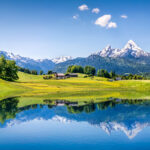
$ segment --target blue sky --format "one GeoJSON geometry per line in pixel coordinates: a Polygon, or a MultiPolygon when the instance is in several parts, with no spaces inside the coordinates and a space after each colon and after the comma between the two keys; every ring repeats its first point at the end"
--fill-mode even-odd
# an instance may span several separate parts
{"type": "Polygon", "coordinates": [[[125,45],[127,41],[131,39],[135,41],[140,47],[146,51],[150,51],[150,16],[149,18],[150,10],[150,0],[0,0],[0,50],[10,51],[16,54],[33,58],[53,58],[53,57],[70,55],[75,57],[80,56],[86,56],[105,47],[106,45],[111,44],[115,48],[121,48],[125,45]],[[97,12],[99,8],[100,12],[97,12]]]}

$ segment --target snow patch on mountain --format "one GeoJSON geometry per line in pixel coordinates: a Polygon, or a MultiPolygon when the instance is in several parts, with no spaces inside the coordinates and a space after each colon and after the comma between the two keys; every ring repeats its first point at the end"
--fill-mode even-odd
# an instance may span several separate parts
{"type": "Polygon", "coordinates": [[[12,54],[14,53],[4,51],[0,51],[0,56],[2,55],[6,57],[4,58],[11,60],[15,60],[17,65],[21,67],[26,68],[33,70],[37,70],[38,71],[42,70],[46,73],[48,70],[52,70],[54,68],[55,64],[61,63],[66,61],[71,60],[74,58],[70,56],[64,56],[52,59],[34,59],[26,57],[21,57],[23,56],[12,54]]]}
{"type": "Polygon", "coordinates": [[[106,46],[107,47],[103,49],[103,50],[93,54],[91,55],[98,55],[102,57],[110,57],[114,58],[121,57],[131,57],[138,58],[144,56],[150,56],[150,53],[143,51],[134,41],[130,40],[129,40],[125,46],[123,47],[125,48],[120,49],[116,48],[118,49],[113,49],[110,45],[106,46]]]}
{"type": "Polygon", "coordinates": [[[150,56],[150,53],[148,53],[144,51],[138,46],[137,45],[134,41],[130,40],[129,40],[127,44],[125,46],[121,51],[120,57],[132,56],[136,58],[138,58],[142,56],[150,56]]]}
{"type": "Polygon", "coordinates": [[[116,57],[116,55],[120,53],[121,50],[119,49],[111,49],[113,48],[109,45],[107,46],[105,46],[107,47],[103,49],[103,50],[96,53],[95,54],[100,56],[103,57],[116,57]]]}
{"type": "Polygon", "coordinates": [[[62,56],[60,57],[59,57],[52,59],[53,62],[57,64],[60,63],[70,60],[72,60],[74,58],[70,56],[62,56]]]}

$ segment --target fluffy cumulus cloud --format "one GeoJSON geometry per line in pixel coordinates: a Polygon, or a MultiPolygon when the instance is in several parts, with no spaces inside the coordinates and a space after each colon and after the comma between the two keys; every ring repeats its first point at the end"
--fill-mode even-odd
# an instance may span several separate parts
{"type": "Polygon", "coordinates": [[[82,5],[77,8],[81,11],[84,11],[89,9],[87,5],[85,4],[82,5]]]}
{"type": "Polygon", "coordinates": [[[72,18],[76,20],[80,17],[78,15],[74,15],[72,18]]]}
{"type": "Polygon", "coordinates": [[[126,19],[129,17],[126,15],[121,15],[121,18],[126,19]]]}
{"type": "Polygon", "coordinates": [[[117,28],[117,24],[115,22],[112,22],[108,23],[107,29],[108,28],[117,28]]]}
{"type": "Polygon", "coordinates": [[[103,16],[98,18],[95,23],[97,25],[102,27],[106,27],[111,19],[111,15],[103,15],[103,16]]]}
{"type": "Polygon", "coordinates": [[[92,11],[92,13],[94,13],[98,14],[100,11],[100,9],[98,8],[93,8],[92,11]]]}

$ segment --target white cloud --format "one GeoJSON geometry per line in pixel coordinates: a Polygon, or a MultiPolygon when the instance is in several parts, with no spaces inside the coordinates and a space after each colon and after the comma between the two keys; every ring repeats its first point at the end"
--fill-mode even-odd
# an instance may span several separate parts
{"type": "Polygon", "coordinates": [[[79,17],[79,15],[75,15],[74,14],[73,19],[77,20],[79,17]]]}
{"type": "Polygon", "coordinates": [[[107,27],[108,28],[117,28],[117,24],[114,22],[110,22],[107,27]]]}
{"type": "Polygon", "coordinates": [[[97,25],[102,27],[106,27],[111,19],[111,15],[103,15],[103,16],[98,18],[95,23],[97,25]]]}
{"type": "Polygon", "coordinates": [[[81,11],[84,11],[89,9],[87,5],[85,4],[82,5],[77,8],[81,11]]]}
{"type": "Polygon", "coordinates": [[[129,17],[126,15],[121,15],[121,18],[126,19],[129,17]]]}
{"type": "Polygon", "coordinates": [[[94,13],[98,14],[100,11],[100,9],[98,8],[93,8],[92,13],[94,13]]]}

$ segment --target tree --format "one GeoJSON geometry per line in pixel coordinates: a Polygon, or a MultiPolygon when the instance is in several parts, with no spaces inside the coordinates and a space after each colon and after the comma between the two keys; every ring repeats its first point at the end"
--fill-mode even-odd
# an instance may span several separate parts
{"type": "Polygon", "coordinates": [[[105,70],[103,69],[99,70],[98,69],[97,76],[101,77],[105,77],[105,70]]]}
{"type": "Polygon", "coordinates": [[[43,75],[43,71],[41,69],[40,74],[41,75],[43,75]]]}
{"type": "Polygon", "coordinates": [[[100,77],[100,70],[97,71],[97,76],[100,77]]]}
{"type": "Polygon", "coordinates": [[[71,73],[71,71],[72,65],[67,68],[67,73],[71,73]]]}
{"type": "Polygon", "coordinates": [[[67,68],[67,73],[84,73],[84,70],[82,66],[74,65],[70,66],[67,68]]]}
{"type": "Polygon", "coordinates": [[[90,66],[86,66],[84,69],[84,73],[88,75],[95,75],[96,69],[94,67],[90,66]]]}
{"type": "Polygon", "coordinates": [[[132,79],[137,80],[138,78],[138,76],[137,75],[133,75],[132,79]]]}
{"type": "Polygon", "coordinates": [[[0,78],[2,78],[2,79],[10,81],[17,80],[18,78],[17,71],[18,73],[18,67],[16,66],[16,62],[12,60],[6,60],[4,56],[1,56],[0,59],[0,78]]]}
{"type": "Polygon", "coordinates": [[[47,74],[49,75],[53,73],[50,69],[47,74]]]}
{"type": "Polygon", "coordinates": [[[104,72],[104,77],[106,78],[110,78],[110,75],[106,69],[104,72]]]}
{"type": "Polygon", "coordinates": [[[71,69],[71,73],[77,73],[78,71],[78,70],[77,66],[72,66],[71,69]]]}
{"type": "Polygon", "coordinates": [[[5,69],[5,79],[9,81],[11,81],[19,79],[18,74],[17,76],[18,69],[16,65],[15,61],[11,60],[7,60],[6,66],[5,69]]]}
{"type": "Polygon", "coordinates": [[[116,73],[113,71],[111,71],[110,74],[110,78],[115,78],[116,77],[116,73]]]}
{"type": "Polygon", "coordinates": [[[29,69],[25,69],[24,72],[30,74],[31,74],[31,71],[29,69]]]}
{"type": "Polygon", "coordinates": [[[31,71],[30,70],[26,68],[18,67],[18,71],[26,73],[31,74],[31,71]]]}
{"type": "Polygon", "coordinates": [[[78,72],[80,73],[84,73],[84,68],[82,66],[78,66],[78,72]]]}
{"type": "Polygon", "coordinates": [[[133,75],[131,74],[129,74],[128,78],[129,80],[133,79],[133,75]]]}
{"type": "Polygon", "coordinates": [[[38,74],[36,70],[32,70],[31,73],[31,74],[35,75],[39,75],[38,74]]]}
{"type": "Polygon", "coordinates": [[[101,77],[110,78],[110,75],[108,71],[103,69],[99,70],[98,69],[97,76],[101,77]]]}
{"type": "Polygon", "coordinates": [[[5,74],[5,72],[6,60],[4,56],[2,55],[0,58],[0,77],[3,78],[4,78],[5,74]]]}

